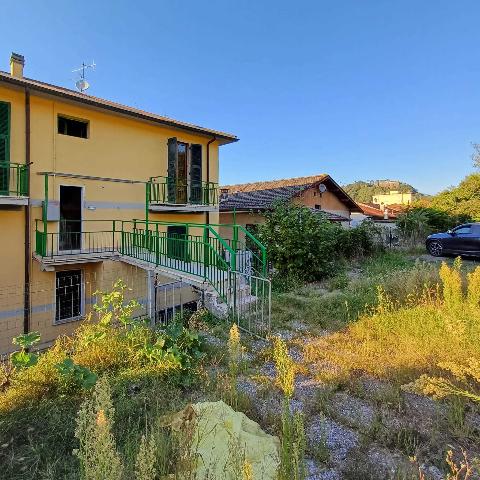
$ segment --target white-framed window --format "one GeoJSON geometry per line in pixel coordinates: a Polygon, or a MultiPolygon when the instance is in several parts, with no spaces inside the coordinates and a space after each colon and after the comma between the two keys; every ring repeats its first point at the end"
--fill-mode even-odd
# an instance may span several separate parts
{"type": "Polygon", "coordinates": [[[73,270],[59,271],[55,272],[55,314],[54,323],[59,324],[71,321],[78,320],[84,313],[84,301],[83,272],[79,269],[73,270]]]}

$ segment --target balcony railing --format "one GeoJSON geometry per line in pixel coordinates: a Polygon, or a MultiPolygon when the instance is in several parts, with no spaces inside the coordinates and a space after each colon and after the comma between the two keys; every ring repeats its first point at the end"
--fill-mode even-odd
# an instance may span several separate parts
{"type": "Polygon", "coordinates": [[[254,237],[239,225],[221,225],[232,229],[232,239],[222,238],[217,231],[217,225],[163,222],[107,220],[86,220],[81,222],[64,220],[56,224],[57,231],[43,231],[44,223],[37,219],[35,253],[44,259],[55,259],[59,257],[75,255],[89,255],[94,258],[108,254],[117,254],[136,259],[157,267],[163,267],[201,278],[211,284],[224,299],[227,295],[229,271],[253,274],[266,277],[266,248],[254,237]],[[237,240],[240,229],[256,244],[256,249],[245,256],[244,246],[237,240]],[[187,232],[195,229],[196,235],[168,232],[168,226],[175,227],[183,226],[187,232]]]}
{"type": "Polygon", "coordinates": [[[0,196],[23,197],[28,195],[28,172],[27,165],[7,162],[0,162],[0,196]]]}
{"type": "Polygon", "coordinates": [[[213,182],[199,181],[190,181],[177,179],[173,179],[169,177],[159,176],[155,177],[151,177],[147,185],[149,192],[149,198],[151,203],[167,204],[174,205],[201,205],[214,206],[218,204],[218,184],[213,182]]]}

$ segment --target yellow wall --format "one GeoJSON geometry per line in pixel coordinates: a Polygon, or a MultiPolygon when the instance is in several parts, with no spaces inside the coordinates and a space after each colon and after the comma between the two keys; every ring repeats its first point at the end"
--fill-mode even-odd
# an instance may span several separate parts
{"type": "MultiPolygon", "coordinates": [[[[202,144],[202,179],[207,181],[207,144],[209,137],[187,133],[174,129],[50,97],[40,96],[31,92],[31,193],[31,232],[32,254],[35,248],[35,220],[42,217],[41,203],[44,197],[44,177],[38,173],[44,171],[145,181],[152,176],[167,175],[167,139],[174,136],[181,142],[202,144]],[[57,134],[57,114],[89,121],[89,139],[57,134]]],[[[145,218],[145,186],[141,184],[128,184],[70,178],[49,177],[49,202],[59,201],[59,185],[76,185],[84,187],[85,208],[83,209],[84,231],[101,228],[111,229],[109,221],[95,226],[87,220],[111,219],[128,220],[145,218]]],[[[0,290],[23,292],[24,264],[24,207],[8,208],[0,207],[0,290]]],[[[54,327],[52,309],[41,310],[43,305],[50,305],[54,299],[55,273],[41,271],[38,261],[31,258],[32,307],[32,329],[40,329],[44,340],[50,340],[59,334],[71,332],[76,322],[54,327]]],[[[0,101],[11,102],[11,137],[10,162],[25,163],[25,100],[23,91],[0,85],[0,101]]],[[[11,337],[21,332],[23,327],[23,304],[23,294],[0,296],[0,352],[10,347],[11,337]]],[[[87,263],[80,266],[87,278],[96,277],[95,283],[101,284],[108,265],[109,277],[123,275],[119,262],[87,263]]],[[[150,220],[206,223],[206,213],[150,213],[150,220]]],[[[218,183],[218,141],[210,143],[210,181],[218,183]]],[[[210,212],[210,223],[219,223],[219,212],[210,212]]],[[[58,222],[48,222],[49,233],[58,231],[58,222]]],[[[190,291],[185,293],[185,300],[195,297],[190,291]]],[[[190,234],[200,234],[200,230],[192,228],[190,234]]]]}
{"type": "MultiPolygon", "coordinates": [[[[235,216],[235,223],[244,227],[251,224],[254,225],[262,224],[265,220],[264,216],[260,213],[242,212],[237,212],[235,216]]],[[[234,223],[234,217],[232,212],[220,212],[220,223],[226,225],[234,223]]],[[[225,226],[221,226],[219,230],[222,237],[229,240],[233,240],[233,230],[225,226]]],[[[239,231],[238,240],[243,243],[245,242],[245,235],[243,231],[239,231]]]]}
{"type": "Polygon", "coordinates": [[[350,210],[340,201],[336,195],[328,191],[320,194],[317,188],[313,187],[306,190],[292,200],[295,204],[308,206],[315,209],[315,205],[320,205],[320,209],[328,212],[337,214],[350,219],[350,210]]]}
{"type": "Polygon", "coordinates": [[[403,193],[396,191],[391,191],[387,194],[378,194],[373,196],[372,200],[374,204],[386,206],[394,204],[408,205],[412,203],[413,199],[413,193],[409,192],[407,193],[403,193]]]}

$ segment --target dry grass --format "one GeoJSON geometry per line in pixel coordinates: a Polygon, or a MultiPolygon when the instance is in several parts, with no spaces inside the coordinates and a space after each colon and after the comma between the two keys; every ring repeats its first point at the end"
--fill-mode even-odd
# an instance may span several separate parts
{"type": "Polygon", "coordinates": [[[413,380],[421,373],[434,374],[439,372],[439,364],[450,362],[458,364],[467,364],[470,358],[480,358],[480,314],[479,303],[480,267],[473,273],[468,276],[468,289],[466,293],[458,264],[452,267],[443,264],[440,271],[442,284],[436,288],[427,288],[420,292],[415,292],[403,306],[392,301],[382,288],[378,288],[378,305],[373,312],[360,317],[358,321],[342,331],[321,338],[305,347],[305,355],[308,362],[322,363],[331,367],[328,376],[338,376],[348,374],[355,370],[360,370],[372,375],[390,380],[395,383],[403,383],[413,380]]]}

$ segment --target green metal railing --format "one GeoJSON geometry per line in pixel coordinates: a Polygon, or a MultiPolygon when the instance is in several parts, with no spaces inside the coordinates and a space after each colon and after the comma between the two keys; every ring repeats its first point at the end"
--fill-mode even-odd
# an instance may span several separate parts
{"type": "Polygon", "coordinates": [[[165,204],[186,205],[206,205],[213,206],[218,204],[218,184],[213,182],[199,181],[191,181],[162,176],[152,177],[147,183],[148,195],[150,202],[165,204]]]}
{"type": "Polygon", "coordinates": [[[0,162],[0,195],[5,196],[14,196],[16,197],[28,195],[28,170],[27,165],[7,162],[0,162]]]}
{"type": "Polygon", "coordinates": [[[36,242],[35,249],[35,253],[42,257],[48,258],[52,258],[60,256],[84,254],[114,253],[119,250],[121,237],[121,221],[115,220],[90,220],[86,221],[64,220],[57,223],[58,227],[55,232],[43,230],[43,221],[37,219],[35,222],[36,226],[35,233],[36,242]]]}
{"type": "Polygon", "coordinates": [[[239,272],[253,274],[266,277],[266,248],[254,237],[239,225],[217,225],[138,220],[127,221],[117,220],[86,220],[81,222],[65,220],[59,221],[57,232],[44,231],[44,222],[36,219],[36,254],[44,258],[53,258],[66,255],[119,253],[155,266],[159,266],[198,277],[211,284],[225,302],[229,304],[229,295],[236,292],[235,277],[231,272],[239,272]],[[238,240],[239,231],[251,236],[258,248],[258,252],[251,252],[249,265],[245,265],[247,256],[243,252],[243,243],[238,240]],[[221,226],[232,230],[230,239],[223,238],[216,229],[221,226]],[[173,233],[168,231],[168,227],[180,227],[184,227],[186,233],[173,233]],[[194,230],[196,234],[188,233],[194,230]]]}

